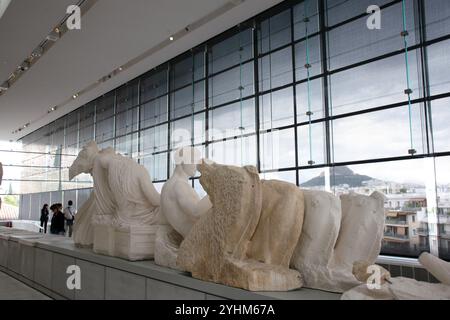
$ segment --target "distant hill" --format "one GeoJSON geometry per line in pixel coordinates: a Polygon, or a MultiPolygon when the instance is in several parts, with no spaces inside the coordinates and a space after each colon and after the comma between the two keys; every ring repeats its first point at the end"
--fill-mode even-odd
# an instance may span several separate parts
{"type": "MultiPolygon", "coordinates": [[[[347,185],[350,187],[359,187],[363,186],[363,182],[373,180],[377,180],[369,176],[357,174],[355,174],[352,170],[347,167],[337,167],[331,169],[331,185],[347,185]]],[[[302,184],[301,183],[301,187],[311,188],[312,187],[319,187],[325,185],[325,177],[323,172],[320,175],[309,180],[302,184]]]]}

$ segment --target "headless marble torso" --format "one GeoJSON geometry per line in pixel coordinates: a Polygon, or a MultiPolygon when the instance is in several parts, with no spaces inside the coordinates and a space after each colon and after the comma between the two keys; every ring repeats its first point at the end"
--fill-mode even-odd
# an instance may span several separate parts
{"type": "Polygon", "coordinates": [[[212,205],[207,196],[201,199],[191,185],[189,177],[194,175],[196,171],[195,164],[194,166],[181,164],[176,166],[175,170],[171,178],[164,184],[161,195],[161,210],[171,226],[180,234],[185,238],[189,233],[192,227],[198,219],[212,207],[212,205]]]}
{"type": "Polygon", "coordinates": [[[113,150],[105,149],[99,153],[94,162],[94,174],[100,171],[98,177],[96,187],[96,195],[98,199],[100,212],[104,214],[114,214],[116,220],[119,224],[132,225],[150,225],[162,223],[159,213],[160,196],[151,182],[151,178],[145,168],[139,165],[132,160],[116,154],[113,150]]]}

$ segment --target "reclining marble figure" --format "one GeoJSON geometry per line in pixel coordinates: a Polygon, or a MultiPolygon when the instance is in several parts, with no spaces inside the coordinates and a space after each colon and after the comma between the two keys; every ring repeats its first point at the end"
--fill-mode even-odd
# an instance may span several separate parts
{"type": "Polygon", "coordinates": [[[388,300],[450,300],[450,263],[442,260],[426,252],[419,257],[419,261],[425,269],[433,275],[440,283],[431,283],[403,277],[398,277],[390,278],[390,281],[382,284],[379,288],[369,288],[366,284],[362,284],[347,291],[342,295],[341,299],[346,300],[377,300],[381,299],[388,300]]]}
{"type": "Polygon", "coordinates": [[[94,252],[124,258],[130,260],[141,260],[153,258],[154,254],[154,245],[157,227],[166,222],[159,212],[160,196],[152,183],[151,179],[146,169],[131,159],[118,154],[110,147],[99,151],[95,142],[90,142],[80,153],[71,168],[70,174],[72,178],[81,173],[92,173],[94,185],[94,199],[95,205],[89,208],[95,208],[96,212],[91,214],[92,218],[91,222],[94,226],[93,239],[93,246],[94,252]]]}
{"type": "Polygon", "coordinates": [[[201,154],[196,148],[186,147],[176,150],[174,160],[176,167],[171,177],[164,185],[161,192],[161,213],[168,222],[168,225],[163,225],[158,228],[155,244],[155,263],[159,265],[170,267],[175,269],[178,250],[182,240],[188,235],[193,226],[203,214],[204,214],[213,206],[206,195],[202,200],[192,187],[189,177],[194,177],[197,170],[197,164],[200,159],[201,154]]]}
{"type": "Polygon", "coordinates": [[[374,263],[380,251],[384,227],[384,195],[375,191],[371,196],[367,196],[354,193],[343,195],[339,198],[330,193],[321,191],[304,191],[305,201],[305,219],[302,233],[290,265],[302,273],[306,287],[336,292],[343,292],[362,283],[352,274],[354,262],[364,262],[370,265],[374,263]]]}
{"type": "Polygon", "coordinates": [[[196,278],[254,291],[285,291],[302,287],[302,280],[299,271],[289,269],[289,262],[299,238],[303,222],[304,201],[302,191],[292,184],[279,181],[261,181],[256,168],[252,166],[240,167],[211,164],[204,162],[197,167],[201,173],[200,182],[211,200],[212,208],[198,220],[181,244],[178,254],[177,264],[182,270],[190,272],[196,278]]]}

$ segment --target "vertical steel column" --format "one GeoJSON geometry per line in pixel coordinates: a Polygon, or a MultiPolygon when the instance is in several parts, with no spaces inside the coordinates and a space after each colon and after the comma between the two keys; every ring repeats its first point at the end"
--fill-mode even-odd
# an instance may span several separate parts
{"type": "Polygon", "coordinates": [[[325,120],[325,154],[326,152],[325,163],[327,166],[325,169],[325,189],[331,191],[331,186],[333,179],[331,169],[334,160],[334,156],[332,151],[333,147],[332,135],[333,133],[332,121],[328,118],[332,115],[332,111],[330,107],[329,84],[328,78],[327,41],[326,11],[326,5],[325,0],[319,0],[319,19],[321,54],[322,72],[324,75],[322,79],[323,94],[325,118],[329,120],[325,120]]]}
{"type": "Polygon", "coordinates": [[[261,172],[261,166],[260,143],[260,119],[259,108],[260,110],[259,101],[259,69],[258,65],[259,61],[258,56],[258,30],[257,32],[258,23],[256,17],[253,22],[253,48],[254,70],[254,82],[255,104],[255,118],[256,124],[255,122],[256,134],[256,155],[257,163],[256,165],[258,172],[261,172]]]}
{"type": "Polygon", "coordinates": [[[295,43],[294,45],[295,38],[294,34],[295,30],[294,21],[294,11],[293,7],[290,8],[291,30],[291,54],[293,74],[293,91],[294,121],[294,129],[295,151],[295,165],[296,169],[295,171],[296,181],[296,185],[299,186],[299,170],[297,169],[299,166],[298,133],[297,105],[297,92],[295,82],[296,84],[296,58],[295,43]]]}

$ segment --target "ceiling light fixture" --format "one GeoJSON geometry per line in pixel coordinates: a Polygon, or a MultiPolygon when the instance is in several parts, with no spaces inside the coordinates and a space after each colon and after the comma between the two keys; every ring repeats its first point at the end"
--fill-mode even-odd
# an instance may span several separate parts
{"type": "Polygon", "coordinates": [[[74,99],[78,98],[79,95],[77,94],[75,94],[71,97],[74,99]]]}
{"type": "Polygon", "coordinates": [[[174,39],[174,37],[172,36],[168,39],[171,41],[175,40],[174,39]]]}

